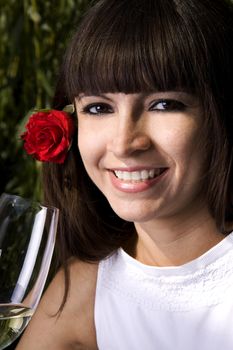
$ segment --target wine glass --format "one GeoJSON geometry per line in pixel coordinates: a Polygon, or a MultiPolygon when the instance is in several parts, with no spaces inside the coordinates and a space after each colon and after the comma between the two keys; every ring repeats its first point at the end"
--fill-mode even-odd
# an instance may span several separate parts
{"type": "Polygon", "coordinates": [[[31,318],[38,304],[46,281],[53,253],[56,234],[59,210],[54,207],[45,206],[30,200],[15,195],[5,194],[0,195],[0,350],[8,346],[20,335],[27,325],[31,318]]]}

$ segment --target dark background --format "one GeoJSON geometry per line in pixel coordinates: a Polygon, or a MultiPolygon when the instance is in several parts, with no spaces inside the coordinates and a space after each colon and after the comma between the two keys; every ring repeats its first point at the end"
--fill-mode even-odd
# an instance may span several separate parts
{"type": "Polygon", "coordinates": [[[37,108],[45,108],[50,107],[59,68],[67,42],[70,38],[83,13],[90,4],[90,0],[6,0],[0,0],[0,167],[1,171],[0,194],[4,192],[18,194],[25,197],[40,199],[41,195],[40,180],[40,170],[41,164],[31,159],[23,152],[22,142],[19,137],[23,130],[30,110],[37,108]]]}
{"type": "MultiPolygon", "coordinates": [[[[92,1],[88,0],[0,0],[0,172],[0,194],[4,192],[38,200],[41,200],[40,172],[41,164],[27,156],[22,147],[22,142],[19,137],[23,130],[31,109],[50,107],[59,68],[66,45],[82,15],[92,1]]],[[[16,348],[17,341],[7,348],[12,350],[16,348]]]]}

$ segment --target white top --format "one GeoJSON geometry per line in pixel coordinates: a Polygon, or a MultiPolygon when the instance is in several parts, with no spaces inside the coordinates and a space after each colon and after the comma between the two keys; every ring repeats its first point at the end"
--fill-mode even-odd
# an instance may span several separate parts
{"type": "Polygon", "coordinates": [[[233,350],[233,232],[219,243],[197,259],[183,265],[174,267],[157,267],[145,265],[139,262],[120,249],[111,256],[100,262],[97,281],[95,308],[95,322],[98,346],[99,350],[233,350]]]}

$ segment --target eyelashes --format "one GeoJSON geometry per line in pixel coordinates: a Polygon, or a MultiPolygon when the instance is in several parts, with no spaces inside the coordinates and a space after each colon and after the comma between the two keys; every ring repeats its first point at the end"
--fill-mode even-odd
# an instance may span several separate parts
{"type": "Polygon", "coordinates": [[[103,103],[91,103],[93,104],[89,104],[84,107],[81,112],[85,114],[95,115],[99,115],[104,114],[114,113],[113,109],[109,104],[103,103]]]}
{"type": "MultiPolygon", "coordinates": [[[[178,100],[172,99],[160,99],[156,101],[153,101],[150,105],[148,109],[148,111],[155,112],[181,112],[186,110],[187,106],[182,102],[178,100]]],[[[84,114],[97,116],[102,115],[110,114],[114,113],[114,109],[113,108],[110,104],[101,102],[95,102],[97,103],[86,104],[80,112],[84,114]]]]}
{"type": "Polygon", "coordinates": [[[174,112],[183,111],[188,107],[182,102],[177,100],[171,99],[164,99],[157,101],[153,102],[149,109],[149,110],[154,111],[167,111],[174,112]]]}

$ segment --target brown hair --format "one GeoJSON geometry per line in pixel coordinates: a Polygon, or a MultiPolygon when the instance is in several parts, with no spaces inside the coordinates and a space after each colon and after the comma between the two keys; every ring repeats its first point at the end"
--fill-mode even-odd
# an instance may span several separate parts
{"type": "MultiPolygon", "coordinates": [[[[200,99],[204,112],[204,118],[202,134],[205,138],[206,167],[205,190],[211,212],[220,228],[224,230],[225,219],[231,219],[233,214],[231,202],[232,190],[232,98],[231,94],[232,74],[232,6],[230,1],[214,0],[101,0],[87,12],[75,34],[65,56],[54,100],[54,108],[61,109],[67,104],[73,103],[75,97],[81,92],[97,93],[102,92],[122,92],[129,93],[145,91],[184,89],[195,93],[200,99]]],[[[89,178],[82,163],[77,146],[77,141],[75,138],[66,161],[63,165],[44,164],[44,186],[45,200],[61,209],[58,243],[60,258],[64,263],[71,255],[87,261],[99,261],[128,241],[135,238],[134,224],[122,220],[113,211],[105,198],[89,178]]],[[[78,118],[74,115],[75,123],[78,118]]]]}

